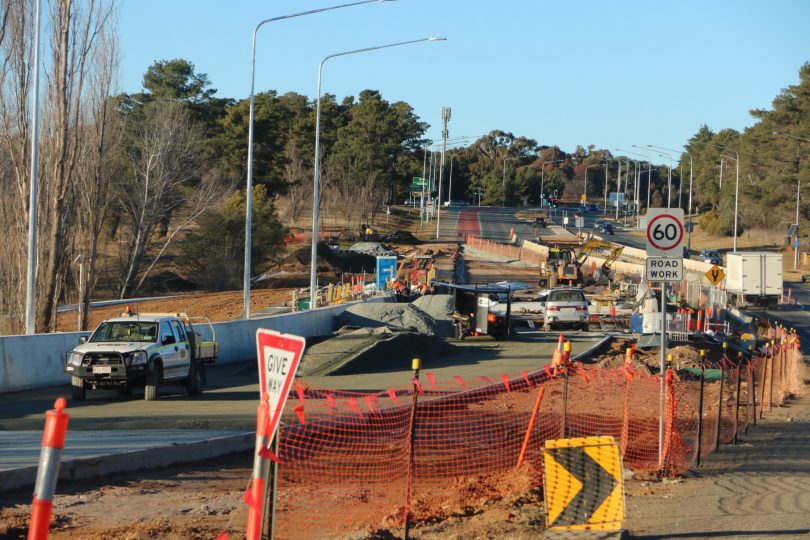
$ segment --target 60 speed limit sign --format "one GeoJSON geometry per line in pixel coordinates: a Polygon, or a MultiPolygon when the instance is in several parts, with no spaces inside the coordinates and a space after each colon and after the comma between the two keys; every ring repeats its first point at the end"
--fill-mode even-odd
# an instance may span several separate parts
{"type": "Polygon", "coordinates": [[[679,258],[683,256],[682,247],[685,232],[683,224],[684,213],[682,209],[653,208],[648,210],[647,216],[646,247],[647,256],[659,256],[679,258]]]}

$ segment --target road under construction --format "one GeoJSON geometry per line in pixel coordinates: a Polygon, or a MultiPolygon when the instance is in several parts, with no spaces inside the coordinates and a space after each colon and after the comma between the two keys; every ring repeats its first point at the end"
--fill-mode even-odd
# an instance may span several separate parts
{"type": "MultiPolygon", "coordinates": [[[[505,340],[475,335],[463,341],[453,338],[453,296],[446,291],[414,296],[412,303],[356,303],[335,317],[333,334],[311,338],[285,412],[277,454],[280,461],[276,502],[276,532],[282,538],[377,538],[402,536],[406,521],[412,524],[411,538],[432,538],[482,536],[532,538],[544,532],[542,442],[565,437],[612,435],[620,448],[631,500],[625,527],[641,535],[675,531],[664,516],[652,517],[643,504],[646,491],[672,492],[671,479],[684,477],[729,444],[738,444],[792,398],[803,396],[804,363],[799,342],[810,328],[797,299],[806,293],[798,287],[793,303],[777,313],[729,311],[707,282],[677,287],[671,299],[673,311],[667,373],[661,375],[654,333],[656,298],[640,278],[644,261],[604,244],[591,243],[574,229],[552,223],[539,240],[533,222],[508,209],[451,209],[442,216],[440,235],[448,256],[436,258],[433,279],[491,286],[502,282],[510,295],[511,331],[505,340]],[[544,310],[535,303],[550,248],[572,244],[590,305],[590,331],[542,332],[544,310]],[[557,363],[565,341],[570,342],[572,364],[563,370],[557,363]],[[410,360],[418,355],[424,361],[415,375],[410,360]],[[595,269],[605,269],[605,280],[597,279],[595,269]]],[[[53,538],[118,537],[126,530],[166,537],[213,537],[220,531],[244,535],[246,510],[236,471],[250,470],[259,389],[255,362],[218,365],[209,370],[207,392],[194,398],[168,386],[160,400],[125,399],[102,390],[80,403],[68,403],[70,422],[62,459],[64,472],[54,499],[53,538]],[[81,502],[81,491],[98,494],[108,481],[122,497],[125,481],[139,486],[129,504],[149,496],[152,514],[117,512],[99,494],[81,502]],[[181,487],[183,475],[199,480],[205,474],[205,494],[181,487]],[[60,503],[61,488],[69,489],[70,497],[60,503]],[[138,482],[150,477],[157,489],[138,482]]],[[[9,442],[0,453],[1,502],[0,535],[23,535],[27,497],[35,476],[44,410],[68,389],[60,386],[0,394],[0,428],[9,442]]],[[[414,268],[428,274],[424,258],[414,268]]],[[[801,522],[791,522],[789,531],[801,531],[801,522]]],[[[490,309],[504,304],[495,294],[490,309]]]]}

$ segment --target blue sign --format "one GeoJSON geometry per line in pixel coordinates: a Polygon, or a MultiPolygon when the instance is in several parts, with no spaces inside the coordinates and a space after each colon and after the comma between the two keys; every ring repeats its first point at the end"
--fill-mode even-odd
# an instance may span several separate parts
{"type": "Polygon", "coordinates": [[[386,282],[391,282],[396,275],[397,267],[397,256],[378,256],[376,259],[376,285],[379,290],[384,290],[386,287],[386,282]]]}
{"type": "Polygon", "coordinates": [[[800,243],[798,238],[796,238],[793,245],[795,249],[798,249],[800,247],[800,243]]]}

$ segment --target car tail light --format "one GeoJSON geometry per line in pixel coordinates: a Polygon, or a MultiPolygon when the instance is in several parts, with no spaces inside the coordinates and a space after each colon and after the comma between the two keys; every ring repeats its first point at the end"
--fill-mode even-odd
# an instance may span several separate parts
{"type": "Polygon", "coordinates": [[[586,309],[586,307],[584,306],[577,306],[576,309],[578,311],[585,311],[586,309]]]}
{"type": "Polygon", "coordinates": [[[546,311],[558,311],[561,309],[558,307],[547,307],[546,311]]]}
{"type": "Polygon", "coordinates": [[[493,313],[491,313],[487,315],[487,321],[491,323],[493,323],[497,322],[497,316],[493,313]]]}

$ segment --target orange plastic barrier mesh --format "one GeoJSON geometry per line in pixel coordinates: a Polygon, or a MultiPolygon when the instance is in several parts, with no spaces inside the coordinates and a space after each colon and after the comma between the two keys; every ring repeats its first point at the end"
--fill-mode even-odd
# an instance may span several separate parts
{"type": "MultiPolygon", "coordinates": [[[[276,500],[277,538],[330,538],[403,527],[408,506],[407,480],[412,462],[410,510],[414,523],[459,512],[509,494],[523,493],[542,484],[542,445],[546,439],[569,437],[612,435],[620,445],[624,467],[636,471],[683,472],[696,462],[700,384],[698,378],[678,377],[669,371],[665,386],[665,443],[659,459],[659,415],[660,377],[627,372],[622,368],[600,369],[575,363],[568,379],[568,402],[563,411],[564,379],[548,369],[493,378],[437,380],[431,373],[422,373],[417,381],[403,381],[403,386],[373,393],[349,392],[299,384],[291,395],[281,431],[279,491],[276,500]],[[536,421],[530,433],[522,466],[516,467],[540,386],[544,391],[536,421]],[[417,403],[411,440],[411,420],[415,389],[417,403]]],[[[785,345],[782,356],[756,356],[740,369],[730,363],[724,368],[721,398],[719,380],[705,381],[703,392],[701,455],[709,454],[720,443],[730,442],[762,409],[780,404],[786,395],[803,392],[799,371],[801,352],[785,345]],[[752,374],[755,388],[748,387],[752,374]]]]}

